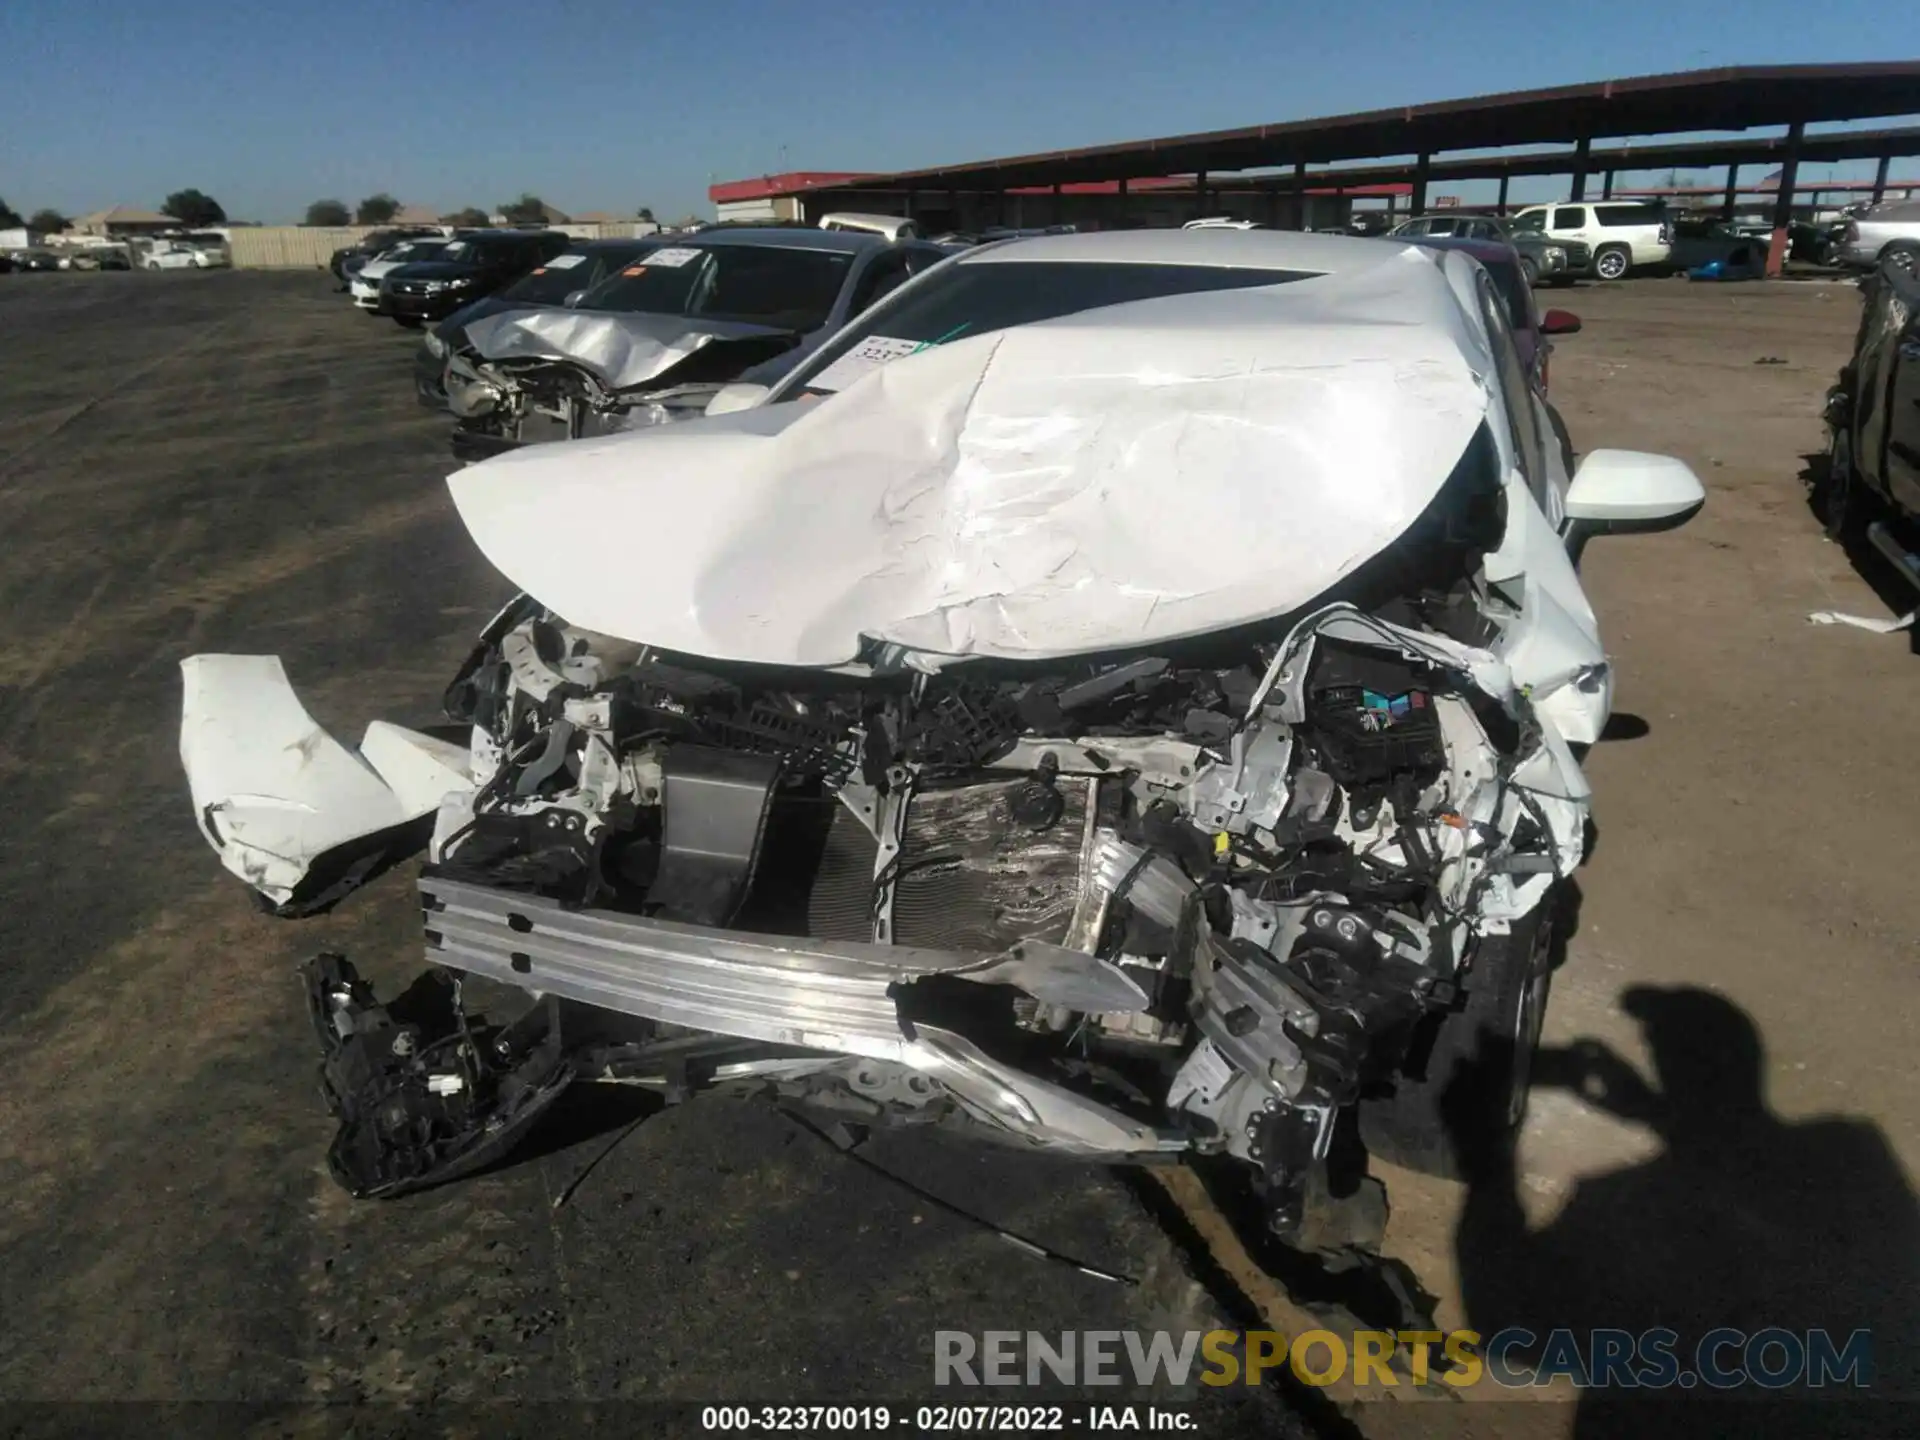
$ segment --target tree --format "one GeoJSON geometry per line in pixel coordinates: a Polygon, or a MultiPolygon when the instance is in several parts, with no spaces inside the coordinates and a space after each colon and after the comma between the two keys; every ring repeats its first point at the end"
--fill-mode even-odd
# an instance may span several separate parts
{"type": "Polygon", "coordinates": [[[0,199],[0,228],[14,228],[24,225],[24,219],[7,205],[4,199],[0,199]]]}
{"type": "Polygon", "coordinates": [[[68,229],[71,221],[59,212],[50,208],[43,208],[32,215],[26,223],[28,229],[45,234],[61,233],[68,229]]]}
{"type": "Polygon", "coordinates": [[[641,221],[650,223],[655,221],[655,217],[653,212],[650,207],[644,205],[638,208],[636,218],[641,221]]]}
{"type": "Polygon", "coordinates": [[[379,225],[389,223],[400,209],[400,202],[390,194],[381,192],[364,199],[358,205],[355,216],[355,223],[363,225],[379,225]]]}
{"type": "Polygon", "coordinates": [[[440,223],[460,228],[482,228],[488,226],[490,222],[487,212],[477,207],[469,207],[441,216],[440,223]]]}
{"type": "Polygon", "coordinates": [[[195,189],[188,189],[169,194],[161,207],[163,213],[176,219],[189,228],[205,227],[225,223],[226,215],[219,202],[195,189]]]}
{"type": "Polygon", "coordinates": [[[324,199],[313,202],[307,209],[304,225],[320,227],[336,227],[348,225],[351,219],[348,207],[339,199],[324,199]]]}
{"type": "Polygon", "coordinates": [[[516,225],[543,224],[546,218],[546,205],[540,198],[524,192],[518,200],[501,206],[501,214],[508,223],[516,225]]]}

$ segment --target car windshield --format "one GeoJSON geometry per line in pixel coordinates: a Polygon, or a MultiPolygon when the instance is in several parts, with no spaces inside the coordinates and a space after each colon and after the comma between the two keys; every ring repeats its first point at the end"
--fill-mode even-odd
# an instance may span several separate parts
{"type": "Polygon", "coordinates": [[[1112,305],[1179,294],[1268,286],[1311,277],[1312,272],[1174,264],[1037,261],[994,261],[951,264],[922,284],[905,288],[838,336],[796,374],[791,386],[821,393],[842,389],[866,370],[914,349],[1112,305]]]}
{"type": "Polygon", "coordinates": [[[582,249],[570,250],[552,258],[500,292],[501,298],[539,305],[559,305],[570,293],[590,287],[596,279],[633,263],[658,245],[653,241],[636,241],[629,245],[601,245],[592,250],[582,249]]]}
{"type": "Polygon", "coordinates": [[[447,242],[435,240],[414,240],[400,243],[381,253],[378,258],[383,262],[408,263],[440,258],[441,252],[447,248],[447,242]]]}
{"type": "Polygon", "coordinates": [[[824,325],[855,258],[848,252],[753,244],[669,245],[642,256],[595,287],[581,300],[580,309],[707,317],[804,332],[824,325]]]}
{"type": "Polygon", "coordinates": [[[512,250],[510,244],[497,241],[454,240],[447,243],[432,259],[465,267],[480,268],[506,259],[512,250]]]}
{"type": "Polygon", "coordinates": [[[1516,217],[1507,223],[1510,230],[1514,232],[1544,232],[1546,211],[1533,211],[1516,217]]]}

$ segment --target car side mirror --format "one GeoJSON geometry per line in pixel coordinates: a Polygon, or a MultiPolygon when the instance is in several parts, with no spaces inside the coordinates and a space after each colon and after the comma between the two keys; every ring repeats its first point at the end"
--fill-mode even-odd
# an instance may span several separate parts
{"type": "Polygon", "coordinates": [[[761,403],[770,392],[770,386],[750,382],[736,381],[724,385],[715,393],[706,406],[704,414],[709,416],[725,414],[753,408],[761,403]]]}
{"type": "Polygon", "coordinates": [[[563,299],[563,307],[570,309],[577,308],[586,293],[583,289],[570,292],[563,299]]]}
{"type": "Polygon", "coordinates": [[[1647,533],[1673,529],[1685,523],[1703,506],[1706,496],[1700,479],[1684,461],[1669,455],[1601,448],[1589,453],[1578,466],[1566,497],[1564,536],[1569,555],[1577,562],[1587,539],[1600,534],[1647,533]]]}
{"type": "Polygon", "coordinates": [[[1540,327],[1542,334],[1550,335],[1579,333],[1582,328],[1582,321],[1576,314],[1560,309],[1548,309],[1541,318],[1540,327]]]}

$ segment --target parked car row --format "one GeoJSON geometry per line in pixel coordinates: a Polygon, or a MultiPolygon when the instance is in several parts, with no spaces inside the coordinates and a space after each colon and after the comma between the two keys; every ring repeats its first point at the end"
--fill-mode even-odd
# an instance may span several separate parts
{"type": "Polygon", "coordinates": [[[230,264],[223,242],[217,235],[211,243],[195,243],[191,238],[144,240],[125,245],[71,246],[59,249],[44,247],[0,253],[0,272],[111,271],[221,268],[230,264]]]}
{"type": "Polygon", "coordinates": [[[376,721],[355,754],[316,726],[274,656],[202,655],[187,659],[180,745],[196,822],[224,865],[281,915],[312,914],[425,845],[419,888],[434,1001],[391,1012],[347,959],[323,955],[303,971],[337,1132],[328,1163],[352,1194],[389,1197],[456,1178],[503,1158],[577,1078],[645,1085],[672,1103],[716,1087],[758,1089],[870,1125],[936,1124],[1086,1161],[1210,1154],[1233,1166],[1283,1238],[1326,1228],[1328,1146],[1336,1126],[1382,1156],[1441,1171],[1519,1123],[1551,979],[1554,931],[1586,841],[1590,791],[1577,757],[1607,723],[1613,676],[1576,566],[1591,537],[1679,525],[1705,497],[1679,460],[1597,448],[1575,469],[1547,394],[1541,322],[1516,251],[1480,238],[1426,237],[1418,244],[1212,227],[1023,237],[960,249],[860,230],[734,229],[568,248],[444,318],[425,340],[460,424],[498,450],[448,481],[472,541],[522,592],[484,628],[445,696],[464,745],[376,721]],[[461,976],[494,981],[521,1004],[481,1016],[461,976]]]}
{"type": "Polygon", "coordinates": [[[376,246],[371,235],[360,247],[336,252],[332,263],[357,309],[391,318],[404,327],[416,328],[508,286],[569,248],[574,242],[558,231],[487,230],[388,236],[376,246]]]}

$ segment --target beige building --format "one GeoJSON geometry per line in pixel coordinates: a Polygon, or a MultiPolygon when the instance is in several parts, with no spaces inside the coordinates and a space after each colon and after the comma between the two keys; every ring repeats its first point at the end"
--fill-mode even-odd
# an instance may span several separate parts
{"type": "Polygon", "coordinates": [[[155,234],[167,230],[182,228],[179,220],[167,215],[126,206],[117,206],[80,217],[72,222],[69,233],[119,239],[155,234]]]}

